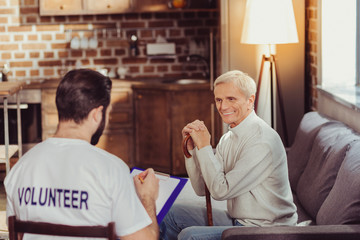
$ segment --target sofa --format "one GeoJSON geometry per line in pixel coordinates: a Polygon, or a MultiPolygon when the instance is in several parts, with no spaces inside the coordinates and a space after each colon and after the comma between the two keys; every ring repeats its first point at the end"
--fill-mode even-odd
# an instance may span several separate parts
{"type": "Polygon", "coordinates": [[[237,239],[246,240],[250,239],[273,240],[306,240],[348,240],[360,240],[360,134],[356,132],[341,122],[330,119],[316,112],[309,112],[304,115],[297,130],[293,145],[287,150],[289,179],[299,218],[297,226],[251,227],[236,227],[225,230],[222,235],[222,240],[233,240],[237,239]]]}

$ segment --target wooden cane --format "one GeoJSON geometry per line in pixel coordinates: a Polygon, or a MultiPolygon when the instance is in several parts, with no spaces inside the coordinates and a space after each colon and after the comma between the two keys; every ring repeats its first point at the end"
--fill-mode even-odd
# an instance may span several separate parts
{"type": "MultiPolygon", "coordinates": [[[[211,203],[210,193],[206,185],[206,183],[204,183],[205,191],[206,202],[207,214],[208,225],[211,226],[213,226],[212,210],[211,203]]],[[[182,147],[184,154],[187,158],[190,158],[192,156],[188,150],[187,148],[187,144],[188,140],[192,137],[188,134],[187,134],[182,143],[182,147]]]]}

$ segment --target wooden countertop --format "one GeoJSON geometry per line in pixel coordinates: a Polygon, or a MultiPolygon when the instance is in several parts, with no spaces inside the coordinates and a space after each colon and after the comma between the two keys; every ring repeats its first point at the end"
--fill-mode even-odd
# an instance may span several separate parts
{"type": "Polygon", "coordinates": [[[3,97],[9,96],[14,94],[21,90],[26,83],[22,81],[17,81],[15,82],[0,82],[0,96],[3,97]]]}
{"type": "MultiPolygon", "coordinates": [[[[132,87],[138,89],[149,89],[168,90],[172,91],[189,90],[210,89],[210,83],[198,83],[184,84],[180,84],[169,82],[164,83],[161,79],[150,79],[152,80],[147,79],[143,80],[137,79],[128,79],[124,80],[120,79],[112,79],[112,83],[113,87],[132,87]]],[[[57,88],[60,81],[60,79],[37,79],[29,81],[24,87],[24,89],[42,89],[57,88]]]]}

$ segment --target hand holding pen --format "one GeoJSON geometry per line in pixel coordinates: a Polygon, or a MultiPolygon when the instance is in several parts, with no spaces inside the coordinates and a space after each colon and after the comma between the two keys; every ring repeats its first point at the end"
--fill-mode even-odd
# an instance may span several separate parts
{"type": "Polygon", "coordinates": [[[158,196],[159,186],[159,180],[155,175],[155,171],[151,168],[149,168],[134,177],[134,182],[136,190],[138,195],[141,200],[146,199],[150,199],[154,201],[156,200],[158,196]]]}

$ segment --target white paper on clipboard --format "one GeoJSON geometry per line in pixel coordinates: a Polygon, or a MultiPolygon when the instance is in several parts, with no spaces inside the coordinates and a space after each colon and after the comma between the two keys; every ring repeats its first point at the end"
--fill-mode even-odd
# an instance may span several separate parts
{"type": "MultiPolygon", "coordinates": [[[[159,180],[159,193],[158,198],[156,201],[156,212],[158,223],[160,223],[161,222],[163,218],[170,209],[172,205],[183,188],[187,181],[188,180],[184,178],[180,178],[160,173],[155,173],[156,176],[159,180]]],[[[143,169],[133,168],[131,172],[131,176],[135,176],[139,174],[144,170],[141,170],[143,169]]]]}

